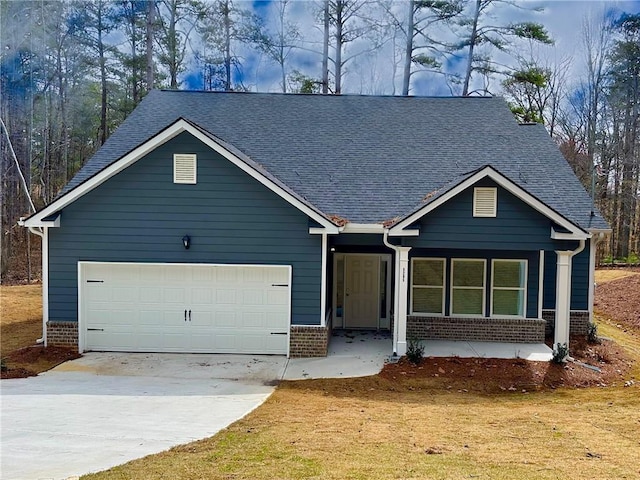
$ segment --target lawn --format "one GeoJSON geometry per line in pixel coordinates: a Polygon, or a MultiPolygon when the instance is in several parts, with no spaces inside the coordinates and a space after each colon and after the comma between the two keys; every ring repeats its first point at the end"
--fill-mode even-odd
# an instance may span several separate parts
{"type": "MultiPolygon", "coordinates": [[[[261,407],[212,438],[171,449],[82,479],[101,480],[141,478],[168,479],[459,479],[463,478],[496,479],[609,479],[640,478],[640,338],[610,319],[602,318],[598,320],[600,335],[612,338],[625,348],[634,361],[632,369],[615,387],[565,388],[523,393],[519,391],[488,394],[443,387],[442,379],[405,379],[389,380],[380,375],[362,378],[284,382],[261,407]]],[[[620,275],[610,274],[608,280],[620,280],[620,275]]]]}
{"type": "MultiPolygon", "coordinates": [[[[457,479],[461,478],[526,479],[605,479],[640,478],[640,352],[640,337],[615,320],[602,317],[599,321],[600,334],[618,341],[635,360],[633,367],[615,387],[563,388],[526,392],[484,393],[480,385],[475,389],[446,388],[443,378],[398,378],[393,380],[380,375],[355,379],[316,380],[282,383],[264,405],[212,438],[185,445],[102,472],[81,477],[85,479],[346,479],[457,479]],[[622,386],[628,380],[636,381],[632,386],[622,386]]],[[[41,335],[39,286],[30,287],[2,287],[2,349],[15,347],[21,342],[30,344],[41,335]]]]}

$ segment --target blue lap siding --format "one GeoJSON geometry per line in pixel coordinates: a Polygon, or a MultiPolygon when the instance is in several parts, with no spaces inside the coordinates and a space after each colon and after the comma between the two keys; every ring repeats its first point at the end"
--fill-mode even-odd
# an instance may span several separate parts
{"type": "Polygon", "coordinates": [[[49,229],[50,266],[49,281],[50,320],[77,321],[77,261],[129,262],[259,264],[292,265],[292,324],[320,324],[321,238],[308,233],[309,217],[189,134],[183,133],[155,150],[64,209],[61,214],[61,227],[49,229]],[[173,184],[173,157],[174,153],[197,154],[197,184],[173,184]],[[190,250],[183,249],[181,240],[186,233],[192,238],[190,250]]]}

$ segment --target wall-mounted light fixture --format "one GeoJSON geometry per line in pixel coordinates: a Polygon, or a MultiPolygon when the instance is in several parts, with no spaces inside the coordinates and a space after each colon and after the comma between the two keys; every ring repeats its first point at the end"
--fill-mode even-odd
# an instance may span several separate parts
{"type": "Polygon", "coordinates": [[[336,250],[336,248],[335,247],[331,247],[330,250],[331,252],[335,252],[336,250]]]}
{"type": "Polygon", "coordinates": [[[190,247],[191,240],[189,236],[187,235],[186,235],[182,237],[182,242],[185,249],[189,249],[190,247]]]}

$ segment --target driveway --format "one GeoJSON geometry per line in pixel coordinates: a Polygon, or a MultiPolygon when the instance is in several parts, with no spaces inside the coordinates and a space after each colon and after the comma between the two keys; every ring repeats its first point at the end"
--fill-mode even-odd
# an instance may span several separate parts
{"type": "Polygon", "coordinates": [[[1,399],[1,435],[0,478],[5,479],[60,479],[106,469],[181,444],[211,436],[259,406],[272,392],[277,381],[283,377],[288,359],[279,356],[135,354],[89,353],[82,358],[62,365],[37,377],[2,381],[0,385],[1,399]]]}

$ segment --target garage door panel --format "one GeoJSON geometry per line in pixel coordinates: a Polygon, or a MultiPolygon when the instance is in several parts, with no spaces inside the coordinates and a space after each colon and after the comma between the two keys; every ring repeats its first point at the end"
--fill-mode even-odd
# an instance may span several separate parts
{"type": "Polygon", "coordinates": [[[157,287],[139,287],[139,301],[142,303],[160,303],[162,300],[162,289],[157,287]]]}
{"type": "Polygon", "coordinates": [[[261,306],[265,303],[264,300],[263,290],[253,289],[247,289],[242,291],[241,302],[242,305],[255,306],[261,306]]]}
{"type": "Polygon", "coordinates": [[[168,288],[164,287],[163,290],[163,302],[166,304],[179,304],[186,307],[188,303],[187,293],[187,289],[184,287],[178,287],[168,288]]]}
{"type": "Polygon", "coordinates": [[[135,264],[103,264],[81,263],[82,278],[84,282],[81,286],[82,321],[85,331],[84,349],[88,350],[166,352],[231,353],[255,353],[286,354],[288,345],[290,288],[289,283],[290,267],[274,266],[171,265],[135,264]],[[86,279],[93,279],[96,283],[87,283],[86,279]],[[275,332],[285,335],[271,335],[275,332]]]}

